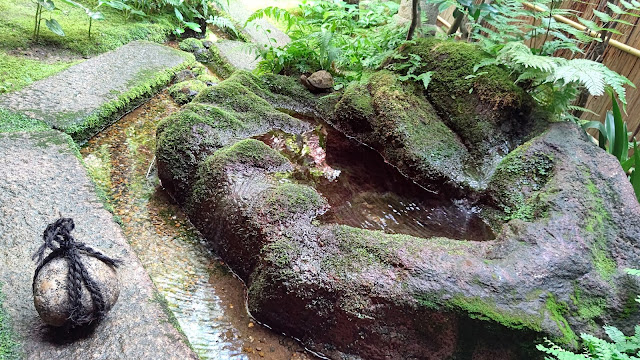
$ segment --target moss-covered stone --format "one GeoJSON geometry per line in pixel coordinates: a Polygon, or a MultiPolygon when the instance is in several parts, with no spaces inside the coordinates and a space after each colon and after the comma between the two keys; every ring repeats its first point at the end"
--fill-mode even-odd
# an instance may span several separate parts
{"type": "Polygon", "coordinates": [[[544,127],[545,115],[534,110],[535,102],[525,91],[516,85],[508,72],[496,66],[487,66],[477,73],[472,68],[488,56],[475,45],[463,42],[438,40],[433,37],[418,40],[405,48],[403,54],[408,55],[412,54],[420,57],[420,66],[414,73],[433,71],[432,79],[426,92],[427,97],[447,125],[459,135],[472,152],[482,154],[498,144],[515,141],[518,146],[518,137],[530,136],[536,132],[535,128],[544,127]],[[511,136],[500,135],[505,133],[511,136]]]}
{"type": "Polygon", "coordinates": [[[528,142],[520,146],[504,157],[495,170],[490,180],[488,191],[492,198],[491,202],[497,206],[502,212],[502,220],[520,219],[526,221],[545,216],[546,210],[545,206],[543,189],[553,174],[554,166],[554,158],[553,154],[531,148],[532,142],[528,142]]]}
{"type": "Polygon", "coordinates": [[[309,125],[278,110],[265,99],[270,97],[270,92],[258,86],[260,78],[249,76],[256,83],[250,87],[257,89],[260,96],[244,85],[242,72],[214,86],[205,88],[183,109],[164,120],[158,125],[157,136],[157,154],[159,173],[163,184],[181,204],[186,199],[199,163],[218,149],[245,138],[261,135],[273,129],[278,129],[295,134],[311,129],[309,125]]]}
{"type": "Polygon", "coordinates": [[[273,220],[280,222],[298,222],[304,217],[310,219],[323,212],[326,206],[326,200],[314,189],[308,186],[292,183],[285,183],[277,186],[266,195],[263,212],[273,220]]]}
{"type": "Polygon", "coordinates": [[[220,50],[215,46],[211,46],[208,50],[209,65],[211,66],[214,73],[224,79],[230,77],[237,69],[233,65],[226,61],[220,53],[220,50]]]}
{"type": "Polygon", "coordinates": [[[179,44],[179,48],[184,51],[190,52],[194,52],[205,48],[202,42],[202,40],[194,38],[189,38],[182,40],[179,44]]]}
{"type": "Polygon", "coordinates": [[[207,88],[206,84],[198,78],[197,80],[195,79],[185,81],[172,85],[168,90],[170,95],[177,103],[181,104],[185,104],[191,101],[198,93],[207,88]]]}
{"type": "Polygon", "coordinates": [[[382,154],[386,160],[398,167],[404,173],[422,185],[441,191],[443,187],[458,188],[465,182],[469,185],[471,181],[465,170],[465,164],[469,160],[467,150],[456,134],[445,125],[428,102],[421,96],[414,93],[414,88],[401,82],[393,72],[382,71],[374,74],[363,81],[350,84],[335,107],[335,113],[332,121],[345,133],[372,147],[382,154]]]}
{"type": "MultiPolygon", "coordinates": [[[[118,94],[115,99],[102,105],[96,110],[92,112],[81,122],[77,121],[78,114],[68,114],[70,126],[62,126],[61,129],[68,134],[77,142],[82,143],[123,115],[137,107],[145,100],[151,97],[170,82],[175,73],[186,68],[193,63],[194,58],[187,56],[184,62],[170,69],[158,72],[145,70],[137,74],[136,78],[130,80],[128,88],[125,92],[118,94]]],[[[58,120],[59,124],[67,122],[62,120],[58,120]]]]}

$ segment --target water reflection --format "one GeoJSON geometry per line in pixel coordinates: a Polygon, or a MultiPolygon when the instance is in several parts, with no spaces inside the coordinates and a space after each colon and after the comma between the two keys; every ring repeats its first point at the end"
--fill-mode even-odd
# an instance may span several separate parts
{"type": "Polygon", "coordinates": [[[441,236],[456,239],[479,240],[489,240],[495,237],[491,229],[480,217],[480,209],[464,200],[453,200],[437,197],[406,178],[395,168],[387,163],[378,153],[348,138],[328,125],[320,122],[314,130],[301,135],[289,134],[278,130],[272,131],[256,138],[281,152],[295,164],[294,179],[312,185],[328,200],[331,207],[330,211],[321,217],[321,221],[375,230],[382,230],[388,233],[399,233],[422,237],[441,236]]]}

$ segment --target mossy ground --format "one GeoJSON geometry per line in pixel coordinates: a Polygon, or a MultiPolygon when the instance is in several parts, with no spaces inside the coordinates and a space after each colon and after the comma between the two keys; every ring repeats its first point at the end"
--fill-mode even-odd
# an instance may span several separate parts
{"type": "Polygon", "coordinates": [[[11,327],[10,320],[7,313],[4,309],[2,303],[3,303],[4,297],[1,291],[2,289],[2,285],[0,282],[0,359],[5,360],[11,360],[20,358],[19,353],[19,345],[16,341],[15,336],[11,327]]]}
{"type": "MultiPolygon", "coordinates": [[[[102,5],[98,10],[104,14],[105,20],[92,22],[91,38],[88,37],[88,18],[83,10],[64,4],[61,0],[54,3],[62,10],[51,13],[43,12],[43,20],[52,17],[58,21],[66,35],[62,37],[52,33],[42,22],[39,40],[33,41],[34,19],[37,4],[31,1],[3,0],[0,4],[0,82],[0,93],[4,91],[16,91],[32,82],[51,75],[64,69],[75,63],[82,57],[92,56],[114,49],[131,41],[143,39],[158,42],[164,41],[171,33],[173,29],[170,15],[143,19],[133,17],[126,19],[123,13],[102,5]],[[51,53],[52,57],[41,57],[30,58],[9,54],[11,50],[21,49],[26,50],[38,46],[46,53],[51,53]],[[60,50],[67,50],[71,55],[53,61],[60,50]]],[[[98,3],[90,0],[79,0],[80,3],[90,8],[95,8],[98,3]]]]}
{"type": "Polygon", "coordinates": [[[50,129],[48,125],[43,122],[39,120],[32,119],[21,114],[15,113],[9,110],[0,107],[0,133],[7,132],[39,131],[50,129]]]}
{"type": "Polygon", "coordinates": [[[0,48],[0,93],[20,90],[31,83],[42,79],[64,70],[80,61],[81,60],[61,60],[51,63],[10,55],[4,52],[0,48]]]}

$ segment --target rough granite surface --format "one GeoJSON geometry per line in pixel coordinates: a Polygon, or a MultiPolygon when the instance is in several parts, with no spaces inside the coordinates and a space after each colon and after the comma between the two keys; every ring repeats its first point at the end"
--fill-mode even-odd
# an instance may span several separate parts
{"type": "Polygon", "coordinates": [[[23,113],[30,117],[44,121],[53,127],[62,129],[72,125],[81,123],[102,105],[116,99],[121,94],[143,83],[155,73],[160,73],[176,67],[187,59],[186,54],[159,44],[143,41],[136,41],[123,46],[118,49],[87,60],[55,75],[34,83],[20,91],[0,96],[0,105],[14,111],[23,113]]]}
{"type": "MultiPolygon", "coordinates": [[[[255,43],[259,45],[269,45],[273,42],[276,42],[272,44],[277,47],[284,46],[292,40],[289,37],[266,19],[262,19],[256,20],[247,25],[244,29],[255,43]]],[[[237,1],[230,1],[228,5],[228,13],[232,18],[241,24],[244,24],[249,17],[255,12],[251,8],[250,0],[239,0],[237,1]]]]}
{"type": "Polygon", "coordinates": [[[240,41],[226,40],[222,40],[215,43],[214,44],[218,49],[224,60],[235,67],[236,69],[252,71],[257,67],[259,60],[255,56],[252,50],[248,47],[246,43],[240,41]]]}
{"type": "Polygon", "coordinates": [[[160,303],[156,300],[154,286],[111,215],[96,197],[95,190],[82,165],[69,145],[70,137],[59,132],[51,130],[42,132],[0,134],[0,166],[3,170],[0,182],[0,283],[5,299],[3,305],[9,316],[22,347],[23,357],[30,359],[197,359],[184,338],[170,323],[160,303]],[[30,258],[42,242],[41,235],[46,226],[57,219],[60,215],[73,218],[76,224],[74,232],[76,239],[110,256],[122,259],[126,262],[117,270],[121,287],[119,300],[104,320],[90,334],[69,334],[58,328],[50,328],[41,321],[34,307],[31,287],[35,264],[30,258]]]}

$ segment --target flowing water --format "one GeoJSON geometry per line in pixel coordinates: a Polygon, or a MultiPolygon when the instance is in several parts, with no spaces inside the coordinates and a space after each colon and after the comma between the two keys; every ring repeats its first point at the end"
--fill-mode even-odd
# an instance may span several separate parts
{"type": "Polygon", "coordinates": [[[316,357],[305,352],[297,342],[290,338],[275,333],[255,322],[246,311],[245,286],[206,245],[205,241],[189,222],[184,214],[170,199],[160,186],[153,168],[155,144],[155,129],[158,121],[179,108],[166,93],[162,93],[134,111],[89,141],[81,151],[89,172],[100,188],[104,189],[107,202],[112,205],[116,218],[120,219],[124,233],[160,292],[166,300],[177,321],[197,353],[204,359],[312,359],[316,357]]]}
{"type": "Polygon", "coordinates": [[[464,200],[454,200],[437,197],[403,176],[396,168],[385,162],[384,158],[375,151],[345,136],[326,123],[308,119],[316,125],[315,129],[302,135],[293,135],[278,130],[256,137],[289,158],[295,166],[294,179],[312,185],[328,200],[331,208],[320,220],[327,223],[337,223],[367,229],[382,230],[388,233],[401,233],[425,238],[440,236],[456,239],[483,241],[492,239],[496,236],[479,215],[480,209],[464,200]]]}

